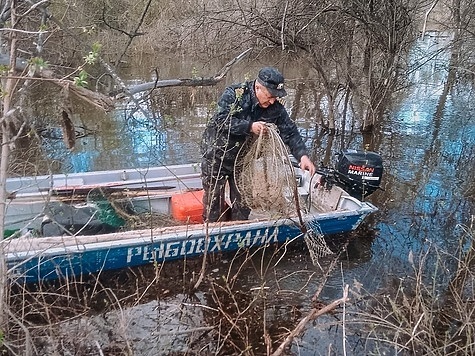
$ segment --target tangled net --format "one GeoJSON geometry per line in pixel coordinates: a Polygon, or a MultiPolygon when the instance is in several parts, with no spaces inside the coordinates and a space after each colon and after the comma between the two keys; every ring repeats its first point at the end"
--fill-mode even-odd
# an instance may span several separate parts
{"type": "Polygon", "coordinates": [[[319,258],[329,255],[334,254],[328,246],[324,239],[324,236],[321,232],[320,226],[317,221],[313,221],[306,224],[307,231],[304,235],[304,239],[309,250],[311,259],[314,265],[318,265],[319,258]]]}
{"type": "Polygon", "coordinates": [[[257,138],[248,141],[246,145],[240,151],[236,160],[235,173],[236,171],[236,184],[241,195],[243,202],[254,211],[286,215],[295,212],[295,203],[293,191],[296,184],[295,174],[288,155],[287,149],[282,141],[274,124],[267,124],[268,128],[266,135],[261,133],[257,138]]]}
{"type": "Polygon", "coordinates": [[[301,221],[305,241],[310,252],[310,256],[314,265],[318,265],[318,259],[322,257],[333,253],[326,243],[321,232],[318,222],[303,223],[299,209],[306,205],[298,200],[295,173],[285,145],[280,137],[275,125],[267,124],[268,128],[267,133],[259,135],[256,139],[251,140],[241,150],[236,160],[236,184],[241,195],[243,202],[252,209],[275,217],[276,215],[287,216],[297,213],[301,221]]]}

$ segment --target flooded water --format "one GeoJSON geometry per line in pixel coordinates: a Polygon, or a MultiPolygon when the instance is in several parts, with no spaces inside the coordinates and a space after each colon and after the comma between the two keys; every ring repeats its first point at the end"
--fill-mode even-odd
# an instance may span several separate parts
{"type": "MultiPolygon", "coordinates": [[[[354,301],[363,293],[384,293],[392,288],[411,271],[413,258],[429,252],[426,258],[435,260],[459,248],[462,232],[461,225],[468,225],[475,212],[473,193],[475,162],[475,96],[472,82],[458,84],[443,98],[449,53],[441,53],[410,72],[408,88],[398,92],[378,136],[378,152],[384,157],[383,191],[378,191],[369,198],[379,209],[357,233],[341,237],[341,245],[347,243],[346,249],[336,265],[324,278],[332,259],[322,259],[319,266],[313,266],[304,244],[283,252],[260,254],[247,258],[246,263],[234,263],[230,256],[212,263],[208,270],[212,289],[200,290],[192,301],[176,283],[187,284],[199,270],[191,267],[179,278],[174,277],[175,288],[168,286],[165,273],[158,284],[165,287],[156,289],[155,266],[144,267],[133,272],[142,275],[150,274],[150,279],[140,281],[155,288],[139,288],[133,278],[127,280],[131,288],[139,290],[141,294],[123,310],[108,310],[92,318],[90,332],[98,337],[102,345],[127,344],[139,355],[154,355],[167,350],[178,352],[201,349],[202,353],[219,348],[223,341],[212,337],[211,330],[223,329],[217,334],[224,338],[237,333],[251,344],[259,355],[265,353],[265,344],[254,344],[256,335],[263,335],[262,323],[239,324],[233,331],[225,328],[226,320],[219,322],[214,311],[223,310],[235,316],[248,306],[255,314],[256,320],[267,320],[266,326],[274,338],[293,328],[312,306],[312,295],[324,284],[318,300],[325,303],[342,297],[343,286],[349,283],[354,301]],[[113,340],[107,336],[118,325],[123,326],[122,336],[113,340]]],[[[60,171],[73,172],[195,162],[200,160],[198,147],[204,124],[224,86],[258,69],[242,63],[224,83],[212,88],[173,88],[160,90],[153,103],[143,103],[142,112],[131,113],[127,106],[107,115],[82,115],[82,130],[89,134],[79,139],[73,152],[67,151],[59,140],[50,140],[45,144],[51,156],[61,162],[60,171]]],[[[360,355],[377,349],[373,343],[359,339],[361,325],[348,323],[343,331],[339,315],[327,314],[312,322],[291,349],[292,353],[303,355],[343,354],[343,336],[347,344],[346,354],[360,355]]],[[[427,37],[412,54],[412,62],[427,58],[449,38],[427,37]]],[[[314,128],[311,103],[306,103],[297,114],[298,123],[309,145],[314,128]]],[[[163,78],[184,77],[194,69],[190,64],[175,61],[169,71],[160,73],[163,78]]],[[[292,111],[292,101],[298,82],[303,79],[299,67],[289,71],[290,94],[286,105],[292,111]]],[[[448,259],[445,270],[435,273],[428,268],[427,277],[434,276],[442,286],[449,276],[454,262],[448,259]]],[[[150,80],[151,74],[131,70],[130,81],[140,78],[150,80]]],[[[214,70],[204,66],[200,68],[200,75],[212,75],[214,70]]],[[[169,268],[183,268],[183,264],[177,263],[169,268]]],[[[223,354],[230,350],[220,349],[223,354]]]]}

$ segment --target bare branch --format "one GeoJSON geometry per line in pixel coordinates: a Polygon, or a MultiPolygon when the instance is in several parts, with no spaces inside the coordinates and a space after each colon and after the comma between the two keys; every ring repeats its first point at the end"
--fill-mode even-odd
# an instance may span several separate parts
{"type": "Polygon", "coordinates": [[[421,39],[424,39],[427,23],[428,18],[430,14],[435,7],[438,2],[438,0],[435,0],[425,14],[424,20],[423,27],[421,34],[421,39]]]}
{"type": "MultiPolygon", "coordinates": [[[[216,84],[223,79],[230,69],[250,52],[252,48],[249,48],[236,57],[232,60],[225,64],[225,65],[214,77],[202,78],[204,77],[190,79],[186,78],[180,79],[174,79],[162,80],[144,83],[127,88],[130,94],[134,94],[145,91],[153,90],[159,88],[177,86],[211,86],[216,84]]],[[[123,92],[123,89],[109,94],[112,96],[114,96],[123,92]]]]}
{"type": "Polygon", "coordinates": [[[285,20],[287,12],[288,5],[288,1],[286,1],[284,11],[282,16],[281,31],[281,48],[283,52],[285,49],[285,35],[284,31],[285,27],[285,20]]]}
{"type": "Polygon", "coordinates": [[[214,326],[206,326],[202,327],[198,327],[190,329],[180,330],[175,330],[171,332],[153,333],[153,336],[174,336],[199,332],[203,332],[210,331],[217,328],[214,326]]]}
{"type": "Polygon", "coordinates": [[[331,311],[338,307],[339,305],[347,302],[349,298],[348,297],[348,290],[350,286],[346,285],[343,291],[343,295],[341,299],[336,300],[331,303],[320,309],[313,308],[306,317],[301,320],[295,329],[290,332],[290,333],[277,349],[271,356],[278,356],[282,354],[295,337],[299,335],[305,328],[306,325],[311,321],[322,315],[331,311]]]}
{"type": "Polygon", "coordinates": [[[17,29],[11,28],[0,28],[0,31],[10,32],[14,32],[26,34],[35,34],[48,33],[51,31],[45,31],[41,30],[39,31],[30,31],[17,29]]]}
{"type": "Polygon", "coordinates": [[[28,2],[32,5],[31,6],[25,13],[21,14],[21,17],[23,17],[30,13],[31,12],[39,7],[44,6],[42,5],[48,6],[49,4],[49,0],[42,0],[35,3],[31,1],[28,2]]]}
{"type": "Polygon", "coordinates": [[[142,13],[141,17],[134,31],[132,36],[129,35],[129,39],[127,44],[122,52],[122,53],[115,62],[117,66],[118,65],[122,59],[131,44],[133,40],[136,36],[142,35],[142,34],[138,32],[144,21],[146,15],[150,7],[151,3],[152,0],[149,0],[145,7],[145,8],[142,13]]]}

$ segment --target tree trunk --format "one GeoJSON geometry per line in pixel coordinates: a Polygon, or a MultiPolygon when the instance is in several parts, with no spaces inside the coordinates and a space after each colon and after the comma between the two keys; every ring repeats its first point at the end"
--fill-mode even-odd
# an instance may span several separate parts
{"type": "Polygon", "coordinates": [[[331,84],[323,68],[316,59],[313,64],[314,67],[320,76],[323,85],[324,91],[328,101],[328,128],[330,136],[335,134],[335,105],[334,96],[335,96],[332,92],[331,84]]]}
{"type": "MultiPolygon", "coordinates": [[[[15,89],[16,80],[11,78],[7,78],[4,84],[4,89],[5,95],[3,99],[3,109],[1,121],[2,139],[2,143],[0,167],[0,329],[5,330],[7,320],[6,316],[7,300],[7,293],[8,287],[7,283],[6,264],[4,250],[2,241],[4,238],[5,224],[6,198],[7,196],[5,187],[8,170],[10,152],[11,128],[9,124],[13,113],[12,106],[12,96],[15,89]]],[[[16,35],[14,31],[10,31],[10,69],[9,73],[12,77],[15,71],[16,55],[16,35]]],[[[11,0],[11,20],[12,28],[16,26],[15,5],[15,0],[11,0]]]]}

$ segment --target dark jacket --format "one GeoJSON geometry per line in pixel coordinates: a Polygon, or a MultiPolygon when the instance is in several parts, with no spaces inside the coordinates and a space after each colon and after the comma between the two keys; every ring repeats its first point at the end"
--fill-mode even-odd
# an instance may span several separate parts
{"type": "Polygon", "coordinates": [[[262,121],[275,124],[283,141],[290,149],[293,156],[299,161],[302,156],[307,154],[307,150],[296,125],[290,118],[284,106],[277,101],[266,109],[260,107],[254,90],[254,81],[228,86],[218,101],[218,107],[217,111],[207,124],[203,136],[201,152],[205,162],[208,161],[209,169],[213,162],[218,162],[223,174],[232,174],[234,167],[234,162],[241,147],[251,134],[250,130],[253,122],[262,121]]]}

